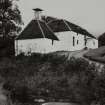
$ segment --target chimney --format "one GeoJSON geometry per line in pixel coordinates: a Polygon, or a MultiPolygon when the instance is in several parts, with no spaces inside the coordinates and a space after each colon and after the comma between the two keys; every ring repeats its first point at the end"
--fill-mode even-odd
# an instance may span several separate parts
{"type": "Polygon", "coordinates": [[[41,20],[41,15],[43,10],[39,8],[32,9],[34,10],[34,15],[35,17],[34,16],[35,20],[41,20]]]}

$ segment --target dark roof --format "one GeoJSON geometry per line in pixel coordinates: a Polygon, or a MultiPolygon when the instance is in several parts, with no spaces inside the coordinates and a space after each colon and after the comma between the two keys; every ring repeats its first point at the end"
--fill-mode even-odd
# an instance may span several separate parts
{"type": "Polygon", "coordinates": [[[43,11],[43,10],[39,8],[36,8],[32,10],[36,11],[43,11]]]}
{"type": "Polygon", "coordinates": [[[51,22],[58,19],[58,18],[53,17],[49,16],[45,17],[47,16],[42,16],[42,20],[46,22],[47,23],[51,22]]]}
{"type": "Polygon", "coordinates": [[[66,20],[61,19],[57,19],[55,20],[54,20],[48,23],[49,27],[55,32],[59,32],[68,31],[72,31],[80,34],[90,36],[88,37],[96,38],[86,30],[77,25],[70,22],[66,20]]]}
{"type": "Polygon", "coordinates": [[[42,21],[38,20],[32,20],[22,32],[16,39],[18,40],[19,38],[19,40],[23,39],[21,40],[26,39],[31,39],[42,38],[46,38],[55,40],[59,40],[57,37],[46,23],[42,21]]]}
{"type": "Polygon", "coordinates": [[[58,20],[54,20],[50,22],[48,22],[49,27],[54,31],[52,32],[59,32],[70,31],[67,26],[64,22],[65,21],[61,20],[57,19],[58,20]]]}
{"type": "Polygon", "coordinates": [[[87,35],[88,37],[97,38],[91,34],[85,29],[81,27],[70,22],[66,21],[71,28],[72,30],[73,31],[80,34],[85,35],[87,35]]]}

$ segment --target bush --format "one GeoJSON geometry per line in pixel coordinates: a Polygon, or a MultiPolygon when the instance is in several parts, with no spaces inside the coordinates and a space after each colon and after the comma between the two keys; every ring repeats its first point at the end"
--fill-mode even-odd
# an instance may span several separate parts
{"type": "MultiPolygon", "coordinates": [[[[29,103],[31,100],[31,102],[36,98],[42,98],[46,100],[46,101],[50,101],[54,100],[58,101],[61,99],[65,101],[66,100],[83,103],[88,103],[90,104],[93,100],[98,99],[100,98],[96,95],[97,93],[99,97],[100,96],[99,92],[101,91],[101,93],[105,91],[101,90],[104,88],[95,88],[100,86],[101,87],[104,82],[104,78],[100,79],[103,73],[99,75],[99,73],[97,72],[95,64],[91,64],[87,61],[82,58],[77,58],[77,59],[72,57],[69,61],[63,56],[59,56],[51,54],[33,54],[30,56],[20,56],[23,58],[18,57],[11,59],[7,58],[3,58],[0,62],[0,72],[1,76],[5,78],[6,81],[4,87],[10,91],[11,91],[11,94],[12,100],[18,100],[24,103],[26,99],[29,103]],[[102,85],[98,85],[98,80],[101,84],[102,85]],[[94,84],[94,85],[91,84],[95,83],[94,84]]],[[[102,96],[101,99],[104,99],[104,96],[102,96]]],[[[104,67],[103,70],[104,72],[104,67]]]]}

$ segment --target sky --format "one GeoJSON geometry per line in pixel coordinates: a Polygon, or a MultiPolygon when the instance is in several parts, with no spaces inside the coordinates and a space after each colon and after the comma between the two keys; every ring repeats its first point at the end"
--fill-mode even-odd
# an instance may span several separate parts
{"type": "Polygon", "coordinates": [[[88,30],[89,32],[98,37],[100,35],[105,32],[105,0],[19,0],[19,2],[17,3],[21,12],[22,16],[25,26],[33,19],[34,15],[33,8],[40,8],[44,10],[43,13],[43,15],[57,17],[57,18],[66,19],[71,22],[76,24],[88,30]]]}

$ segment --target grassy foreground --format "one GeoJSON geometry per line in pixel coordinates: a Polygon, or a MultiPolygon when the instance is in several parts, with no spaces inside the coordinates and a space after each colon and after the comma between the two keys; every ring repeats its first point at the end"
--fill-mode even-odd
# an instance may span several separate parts
{"type": "Polygon", "coordinates": [[[25,56],[21,54],[19,56],[11,58],[2,58],[0,61],[0,75],[4,83],[4,89],[8,90],[10,93],[10,97],[13,103],[16,103],[17,101],[21,103],[35,103],[35,99],[43,99],[47,102],[57,101],[70,102],[74,102],[84,104],[89,104],[93,102],[93,101],[103,103],[105,102],[105,94],[103,94],[105,91],[105,67],[103,67],[102,72],[99,73],[95,65],[96,64],[89,64],[89,62],[81,58],[76,58],[78,59],[73,58],[72,56],[70,60],[66,60],[65,56],[59,56],[51,54],[44,54],[46,55],[38,54],[33,54],[30,56],[25,56]]]}

